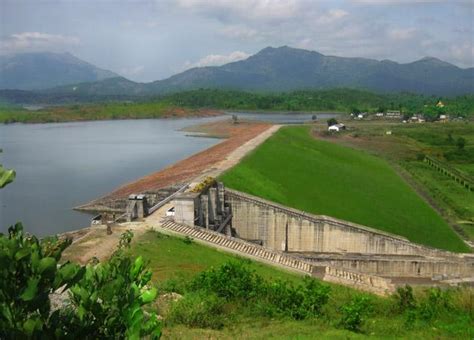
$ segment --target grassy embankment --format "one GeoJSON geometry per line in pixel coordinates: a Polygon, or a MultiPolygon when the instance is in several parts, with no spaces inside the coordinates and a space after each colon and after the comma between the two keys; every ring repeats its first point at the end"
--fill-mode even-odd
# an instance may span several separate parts
{"type": "MultiPolygon", "coordinates": [[[[173,237],[154,232],[147,232],[134,242],[131,251],[134,255],[141,255],[148,262],[153,274],[152,281],[158,286],[161,293],[174,291],[183,295],[185,300],[179,305],[170,305],[165,301],[158,301],[155,307],[165,318],[164,338],[266,339],[270,338],[291,339],[314,339],[316,333],[319,339],[360,339],[369,336],[376,339],[399,338],[435,339],[454,338],[469,338],[474,332],[472,325],[473,301],[468,298],[473,294],[471,289],[452,289],[440,298],[428,298],[429,294],[436,294],[437,291],[415,290],[416,307],[405,310],[400,309],[400,299],[395,297],[385,298],[359,292],[350,288],[331,284],[324,284],[330,287],[329,300],[317,316],[297,320],[281,313],[269,315],[261,301],[263,297],[257,296],[249,301],[238,299],[217,297],[208,292],[197,293],[190,286],[190,282],[203,271],[218,267],[232,260],[237,260],[236,256],[207,247],[185,239],[173,237]],[[363,319],[360,329],[357,333],[345,329],[341,322],[343,315],[342,309],[353,301],[357,297],[368,297],[369,308],[361,314],[363,319]],[[449,307],[442,306],[449,300],[449,307]]],[[[266,281],[276,283],[280,280],[288,281],[295,285],[304,283],[302,276],[247,260],[242,260],[253,270],[266,281]]],[[[248,287],[248,282],[244,279],[226,283],[225,288],[237,283],[243,283],[248,287]]]]}
{"type": "MultiPolygon", "coordinates": [[[[329,138],[333,142],[363,149],[387,160],[391,163],[406,171],[415,182],[415,186],[433,203],[442,214],[444,219],[448,221],[467,239],[474,241],[474,194],[468,191],[449,177],[437,171],[422,160],[424,155],[428,155],[437,159],[451,167],[457,169],[474,180],[474,125],[470,123],[453,122],[449,123],[415,124],[392,124],[376,122],[358,122],[352,121],[348,123],[350,130],[346,133],[329,138]],[[467,142],[461,150],[456,143],[459,138],[463,138],[467,142]],[[392,131],[392,135],[385,135],[388,130],[392,131]]],[[[324,137],[326,126],[320,126],[320,136],[324,137]]]]}
{"type": "MultiPolygon", "coordinates": [[[[474,180],[474,126],[470,124],[436,124],[417,126],[401,126],[394,129],[395,133],[416,141],[423,153],[433,156],[449,166],[458,170],[474,180]],[[455,144],[459,138],[463,138],[466,142],[465,146],[461,149],[455,144]]],[[[454,224],[457,224],[467,238],[474,242],[474,193],[468,191],[449,177],[438,172],[427,164],[416,159],[405,160],[402,164],[412,175],[415,179],[423,185],[440,207],[442,207],[443,215],[454,224]]]]}
{"type": "Polygon", "coordinates": [[[364,152],[315,139],[311,136],[309,127],[284,127],[235,167],[223,175],[222,179],[227,186],[289,206],[316,214],[323,214],[347,220],[403,236],[414,242],[430,246],[457,252],[465,252],[470,250],[445,221],[400,178],[387,162],[364,152]]]}
{"type": "Polygon", "coordinates": [[[0,123],[46,123],[57,122],[80,121],[106,120],[121,119],[135,119],[156,118],[181,117],[205,115],[208,113],[193,109],[183,109],[165,102],[140,102],[138,103],[114,103],[86,104],[66,106],[49,107],[35,111],[30,111],[16,107],[0,107],[0,123]]]}

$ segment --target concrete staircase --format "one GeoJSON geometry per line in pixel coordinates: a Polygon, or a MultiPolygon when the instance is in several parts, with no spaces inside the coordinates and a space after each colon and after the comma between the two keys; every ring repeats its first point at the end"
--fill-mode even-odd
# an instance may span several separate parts
{"type": "Polygon", "coordinates": [[[274,264],[278,264],[289,268],[290,269],[312,274],[313,269],[313,265],[292,256],[284,255],[274,251],[269,250],[259,245],[248,242],[221,234],[214,231],[204,229],[200,227],[191,227],[181,224],[179,224],[170,219],[164,221],[161,227],[183,235],[186,235],[196,239],[204,241],[211,244],[231,250],[238,253],[249,255],[266,261],[274,264]]]}
{"type": "Polygon", "coordinates": [[[173,220],[168,218],[163,218],[160,228],[172,233],[191,237],[198,241],[212,246],[218,248],[273,265],[276,265],[290,270],[311,275],[326,281],[350,286],[359,289],[382,295],[386,295],[393,292],[395,288],[390,279],[380,277],[346,269],[315,265],[300,258],[267,249],[259,245],[228,236],[200,227],[192,227],[177,223],[173,220]]]}

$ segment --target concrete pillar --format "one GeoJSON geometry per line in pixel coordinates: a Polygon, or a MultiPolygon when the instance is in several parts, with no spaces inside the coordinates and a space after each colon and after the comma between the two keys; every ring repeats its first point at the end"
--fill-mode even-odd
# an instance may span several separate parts
{"type": "Polygon", "coordinates": [[[217,189],[215,188],[210,188],[209,191],[209,223],[215,226],[216,225],[217,217],[217,189]]]}
{"type": "Polygon", "coordinates": [[[209,208],[208,204],[209,198],[207,195],[202,195],[201,198],[201,208],[203,216],[203,223],[202,227],[206,228],[207,230],[209,227],[209,208]]]}
{"type": "Polygon", "coordinates": [[[175,209],[175,214],[174,218],[177,223],[181,223],[190,226],[194,226],[195,222],[195,206],[198,199],[199,195],[198,193],[182,193],[176,197],[173,201],[175,209]]]}
{"type": "Polygon", "coordinates": [[[143,219],[146,215],[145,209],[145,205],[146,199],[144,195],[137,195],[136,198],[136,202],[137,218],[139,219],[143,219]]]}
{"type": "Polygon", "coordinates": [[[217,187],[217,196],[218,200],[217,209],[217,214],[223,216],[225,215],[224,210],[224,206],[225,200],[224,196],[225,192],[224,186],[222,182],[218,182],[217,187]]]}

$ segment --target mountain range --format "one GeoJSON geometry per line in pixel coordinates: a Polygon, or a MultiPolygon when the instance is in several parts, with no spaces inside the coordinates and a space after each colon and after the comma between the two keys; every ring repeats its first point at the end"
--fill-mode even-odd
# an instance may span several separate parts
{"type": "Polygon", "coordinates": [[[118,77],[117,74],[107,70],[101,69],[74,56],[69,53],[35,52],[37,53],[26,53],[0,56],[0,89],[38,90],[70,84],[76,83],[100,81],[104,79],[118,77]]]}
{"type": "MultiPolygon", "coordinates": [[[[316,52],[284,46],[276,48],[268,47],[244,60],[226,64],[222,66],[200,67],[190,69],[165,79],[147,83],[137,83],[122,77],[113,77],[113,73],[95,68],[89,64],[90,68],[85,68],[83,78],[92,77],[102,77],[102,79],[89,79],[73,81],[74,76],[67,79],[64,76],[54,79],[62,73],[81,76],[76,66],[72,72],[50,72],[50,83],[66,82],[71,79],[70,84],[59,86],[45,90],[49,93],[92,95],[157,95],[200,88],[220,88],[262,92],[279,91],[289,91],[303,89],[325,89],[343,87],[365,89],[381,93],[405,91],[430,95],[457,95],[474,93],[474,68],[464,69],[435,58],[427,57],[414,62],[403,64],[388,60],[379,61],[371,59],[328,56],[316,52]]],[[[20,80],[20,84],[30,84],[24,71],[20,80]]],[[[37,83],[36,78],[31,78],[30,87],[37,83]]],[[[59,62],[61,69],[67,68],[65,62],[59,62]]],[[[0,88],[5,88],[5,81],[0,81],[0,88]]],[[[14,78],[13,71],[10,75],[11,83],[14,78]]],[[[54,61],[48,63],[53,70],[54,61]]],[[[68,54],[66,59],[75,58],[68,54]]],[[[83,65],[77,61],[76,65],[83,65]]]]}

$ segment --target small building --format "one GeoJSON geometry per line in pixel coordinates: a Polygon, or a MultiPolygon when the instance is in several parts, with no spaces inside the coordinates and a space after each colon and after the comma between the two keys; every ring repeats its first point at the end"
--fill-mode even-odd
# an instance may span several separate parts
{"type": "Polygon", "coordinates": [[[438,101],[438,104],[437,102],[436,107],[441,108],[443,108],[445,106],[443,102],[442,101],[438,101]]]}
{"type": "Polygon", "coordinates": [[[448,121],[449,119],[449,115],[443,114],[442,113],[439,117],[439,120],[442,121],[448,121]]]}
{"type": "Polygon", "coordinates": [[[328,127],[328,131],[333,132],[340,132],[341,130],[345,130],[346,128],[344,124],[340,123],[338,124],[332,125],[328,127]]]}
{"type": "Polygon", "coordinates": [[[384,113],[382,112],[379,112],[375,113],[375,116],[378,117],[383,117],[384,115],[384,113]]]}
{"type": "Polygon", "coordinates": [[[387,111],[386,117],[389,118],[401,118],[401,113],[400,111],[390,110],[391,111],[387,111]]]}

